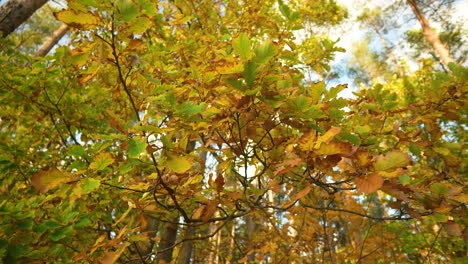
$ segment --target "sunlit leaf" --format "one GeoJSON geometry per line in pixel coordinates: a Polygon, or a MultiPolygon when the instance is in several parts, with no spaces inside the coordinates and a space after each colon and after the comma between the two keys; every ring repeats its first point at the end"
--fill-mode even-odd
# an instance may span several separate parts
{"type": "Polygon", "coordinates": [[[89,29],[101,24],[102,23],[100,18],[96,16],[89,12],[82,12],[71,10],[62,10],[64,11],[55,12],[54,14],[57,20],[59,20],[71,26],[71,27],[75,27],[81,29],[89,29]]]}
{"type": "Polygon", "coordinates": [[[372,193],[378,190],[383,184],[383,179],[379,174],[375,173],[373,174],[372,174],[355,178],[355,181],[357,189],[362,192],[367,194],[372,193]]]}
{"type": "Polygon", "coordinates": [[[240,55],[243,60],[247,60],[250,58],[251,54],[251,44],[249,38],[246,33],[241,33],[238,37],[234,39],[232,44],[235,51],[240,55]]]}
{"type": "Polygon", "coordinates": [[[388,153],[384,156],[381,155],[376,158],[376,162],[374,164],[374,168],[377,170],[382,171],[391,169],[404,167],[410,165],[411,161],[411,157],[407,154],[401,152],[395,151],[393,151],[388,153]]]}
{"type": "Polygon", "coordinates": [[[170,157],[166,162],[166,166],[173,171],[177,173],[183,173],[187,171],[192,167],[192,163],[191,160],[185,157],[170,157]]]}
{"type": "Polygon", "coordinates": [[[320,148],[313,152],[317,155],[329,155],[342,154],[351,152],[353,146],[349,143],[341,142],[332,142],[327,144],[325,143],[321,144],[320,148]]]}
{"type": "Polygon", "coordinates": [[[315,148],[320,148],[321,144],[323,143],[328,144],[336,135],[340,133],[341,129],[340,127],[331,127],[328,131],[318,138],[316,143],[315,148]]]}
{"type": "Polygon", "coordinates": [[[274,44],[270,41],[266,41],[256,48],[255,49],[255,55],[254,59],[257,63],[262,64],[266,62],[270,59],[277,53],[277,49],[274,44]]]}
{"type": "Polygon", "coordinates": [[[82,181],[81,186],[82,192],[83,194],[87,194],[93,191],[99,187],[100,185],[100,181],[96,179],[90,178],[86,178],[81,180],[82,181]]]}
{"type": "Polygon", "coordinates": [[[145,140],[141,138],[137,137],[133,137],[135,138],[130,139],[128,147],[128,151],[129,157],[133,158],[137,158],[139,155],[145,151],[147,144],[145,140]]]}

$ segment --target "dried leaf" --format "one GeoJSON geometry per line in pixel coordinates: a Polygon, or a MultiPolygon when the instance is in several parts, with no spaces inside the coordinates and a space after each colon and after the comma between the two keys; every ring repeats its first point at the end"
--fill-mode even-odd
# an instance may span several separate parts
{"type": "Polygon", "coordinates": [[[206,223],[207,222],[211,219],[215,212],[216,211],[218,202],[215,200],[210,200],[203,211],[203,213],[201,216],[201,220],[206,223]]]}
{"type": "Polygon", "coordinates": [[[383,180],[382,178],[379,174],[376,173],[365,176],[355,178],[355,181],[357,189],[367,194],[372,193],[378,190],[383,184],[383,180]]]}

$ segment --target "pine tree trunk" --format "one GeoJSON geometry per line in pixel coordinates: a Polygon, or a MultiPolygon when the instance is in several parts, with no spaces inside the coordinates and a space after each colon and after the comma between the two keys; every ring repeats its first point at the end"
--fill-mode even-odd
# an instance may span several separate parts
{"type": "Polygon", "coordinates": [[[42,57],[48,54],[48,53],[60,40],[68,31],[68,25],[64,24],[58,28],[47,40],[48,41],[44,42],[42,46],[35,52],[34,57],[42,57]]]}
{"type": "Polygon", "coordinates": [[[34,12],[45,4],[48,0],[11,0],[6,3],[0,7],[0,32],[2,32],[2,36],[6,37],[29,18],[34,12]]]}
{"type": "Polygon", "coordinates": [[[396,58],[386,40],[378,28],[374,23],[371,23],[371,25],[374,30],[378,36],[382,43],[385,49],[387,54],[395,65],[397,69],[398,77],[402,77],[404,76],[404,72],[403,69],[396,58]]]}
{"type": "Polygon", "coordinates": [[[450,62],[454,62],[454,59],[450,56],[448,48],[442,43],[438,37],[434,32],[430,26],[429,23],[418,7],[416,0],[407,0],[408,5],[410,6],[413,12],[421,25],[423,32],[426,39],[432,46],[434,50],[440,57],[443,63],[446,67],[450,62]]]}

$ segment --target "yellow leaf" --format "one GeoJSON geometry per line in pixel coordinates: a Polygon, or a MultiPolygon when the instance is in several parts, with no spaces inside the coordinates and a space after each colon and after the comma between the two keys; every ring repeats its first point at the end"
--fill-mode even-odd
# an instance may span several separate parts
{"type": "Polygon", "coordinates": [[[177,173],[183,173],[190,169],[192,167],[192,163],[191,160],[185,157],[171,157],[170,159],[166,161],[166,166],[173,171],[177,173]]]}
{"type": "Polygon", "coordinates": [[[130,244],[130,242],[125,242],[122,244],[115,245],[116,248],[119,248],[115,251],[108,251],[104,256],[99,259],[99,262],[102,264],[112,264],[116,262],[124,251],[130,244]]]}
{"type": "Polygon", "coordinates": [[[379,171],[378,174],[385,178],[391,178],[398,177],[406,173],[408,171],[405,169],[401,168],[397,168],[397,169],[389,171],[379,171]]]}
{"type": "Polygon", "coordinates": [[[359,150],[356,152],[356,156],[358,163],[358,165],[361,167],[366,167],[371,161],[371,155],[370,157],[369,151],[365,150],[359,150]]]}
{"type": "Polygon", "coordinates": [[[75,177],[70,173],[61,171],[57,168],[53,168],[49,170],[44,170],[36,173],[32,176],[31,181],[33,187],[42,193],[46,193],[47,191],[56,187],[63,183],[66,183],[75,180],[75,177]]]}
{"type": "Polygon", "coordinates": [[[101,19],[98,17],[89,12],[85,12],[70,10],[61,10],[63,11],[55,12],[54,15],[58,21],[59,20],[69,25],[69,26],[81,29],[89,29],[93,27],[101,24],[101,19]]]}
{"type": "Polygon", "coordinates": [[[317,141],[315,147],[316,149],[320,148],[321,144],[324,143],[329,143],[336,135],[340,133],[341,129],[340,127],[331,127],[330,129],[317,139],[317,141]]]}
{"type": "Polygon", "coordinates": [[[311,130],[303,135],[299,140],[299,147],[304,151],[311,151],[314,149],[314,145],[316,140],[316,132],[315,130],[311,130]]]}
{"type": "Polygon", "coordinates": [[[347,153],[352,151],[352,146],[350,143],[338,142],[333,142],[326,144],[322,144],[320,148],[316,151],[315,150],[315,154],[320,155],[331,155],[347,153]]]}
{"type": "Polygon", "coordinates": [[[377,157],[376,161],[374,164],[374,168],[377,170],[382,171],[391,169],[404,167],[411,164],[411,157],[407,154],[401,152],[395,151],[393,151],[388,153],[384,156],[381,155],[377,157]]]}
{"type": "Polygon", "coordinates": [[[367,194],[372,193],[378,190],[383,184],[383,179],[379,174],[375,173],[373,174],[361,177],[357,177],[355,180],[356,186],[358,190],[363,192],[367,194]]]}

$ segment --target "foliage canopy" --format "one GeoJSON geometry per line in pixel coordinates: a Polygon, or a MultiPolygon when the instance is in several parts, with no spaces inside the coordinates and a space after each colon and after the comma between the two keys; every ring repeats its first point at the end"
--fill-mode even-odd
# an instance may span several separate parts
{"type": "MultiPolygon", "coordinates": [[[[0,100],[0,215],[0,255],[5,263],[40,263],[45,260],[55,263],[147,263],[168,261],[160,256],[170,251],[172,260],[181,263],[185,246],[192,245],[189,260],[193,263],[208,263],[216,258],[219,263],[316,263],[441,263],[446,260],[462,263],[466,248],[466,152],[465,147],[467,70],[461,66],[451,63],[449,72],[436,72],[428,60],[418,71],[356,92],[354,98],[342,98],[338,94],[348,87],[345,83],[331,87],[324,82],[313,82],[304,76],[307,69],[329,70],[334,54],[343,50],[326,36],[297,40],[294,33],[301,30],[308,17],[299,1],[235,1],[69,0],[67,9],[55,13],[55,17],[75,29],[68,45],[58,47],[53,55],[36,60],[15,50],[9,39],[1,41],[0,100]],[[174,229],[175,241],[165,245],[170,225],[174,229]]],[[[325,18],[346,14],[332,0],[313,9],[325,18]]],[[[335,17],[331,24],[343,18],[335,17]]]]}

